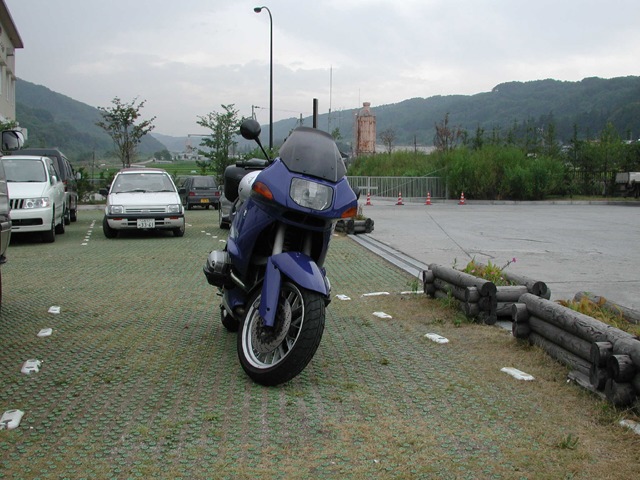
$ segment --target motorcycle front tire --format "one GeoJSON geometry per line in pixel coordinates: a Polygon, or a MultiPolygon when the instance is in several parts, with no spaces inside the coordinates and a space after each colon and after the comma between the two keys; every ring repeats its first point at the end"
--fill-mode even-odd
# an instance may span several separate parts
{"type": "Polygon", "coordinates": [[[289,381],[300,373],[312,359],[320,343],[323,334],[325,319],[325,302],[321,294],[300,287],[289,281],[284,281],[281,286],[275,323],[274,327],[263,326],[263,321],[259,314],[261,292],[257,291],[251,299],[237,340],[238,355],[242,368],[254,382],[267,386],[273,386],[289,381]]]}

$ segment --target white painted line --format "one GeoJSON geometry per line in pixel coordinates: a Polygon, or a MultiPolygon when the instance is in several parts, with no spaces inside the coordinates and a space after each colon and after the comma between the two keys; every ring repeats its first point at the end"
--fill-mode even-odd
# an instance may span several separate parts
{"type": "Polygon", "coordinates": [[[373,315],[378,317],[380,318],[384,318],[389,319],[394,318],[390,315],[385,313],[386,312],[373,312],[373,315]]]}
{"type": "Polygon", "coordinates": [[[431,340],[436,343],[443,344],[449,343],[449,340],[446,338],[434,333],[429,333],[425,334],[425,337],[431,340]]]}
{"type": "Polygon", "coordinates": [[[39,372],[39,369],[42,363],[42,362],[36,359],[28,359],[23,365],[20,373],[27,374],[35,373],[39,372]]]}
{"type": "Polygon", "coordinates": [[[11,430],[18,427],[23,416],[24,412],[17,410],[9,410],[4,413],[0,419],[0,430],[5,429],[11,430]]]}
{"type": "Polygon", "coordinates": [[[53,328],[47,328],[40,330],[38,334],[36,335],[39,337],[46,337],[51,335],[53,330],[51,329],[53,328]]]}
{"type": "Polygon", "coordinates": [[[519,380],[530,381],[534,380],[534,377],[531,375],[514,368],[510,367],[502,367],[501,371],[506,373],[519,380]]]}
{"type": "Polygon", "coordinates": [[[59,314],[61,310],[61,307],[59,306],[51,306],[48,311],[48,313],[55,314],[59,314]]]}

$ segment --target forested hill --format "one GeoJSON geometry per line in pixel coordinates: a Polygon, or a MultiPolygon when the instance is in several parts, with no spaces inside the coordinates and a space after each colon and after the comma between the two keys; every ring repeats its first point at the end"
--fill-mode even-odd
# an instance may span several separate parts
{"type": "MultiPolygon", "coordinates": [[[[392,128],[396,135],[393,145],[432,145],[436,126],[449,114],[449,124],[464,129],[472,137],[478,128],[484,129],[486,135],[498,132],[504,138],[512,128],[547,128],[553,122],[558,140],[567,142],[571,137],[576,126],[580,139],[596,138],[608,122],[612,123],[623,139],[640,139],[640,76],[629,76],[610,79],[588,78],[574,83],[547,79],[525,82],[511,82],[499,84],[490,91],[473,95],[456,95],[409,99],[395,104],[376,106],[375,98],[363,99],[372,103],[376,119],[378,135],[385,130],[392,128]]],[[[111,140],[95,123],[101,118],[97,109],[35,84],[19,79],[16,86],[17,118],[21,125],[28,128],[31,146],[59,146],[73,159],[81,159],[95,151],[99,154],[112,149],[111,140]]],[[[360,108],[354,108],[321,115],[318,120],[318,128],[331,132],[338,128],[345,142],[351,142],[355,115],[360,108]]],[[[184,145],[185,138],[161,136],[163,144],[151,134],[146,136],[139,151],[148,155],[164,149],[166,145],[184,145]]],[[[299,122],[293,118],[274,123],[274,141],[277,146],[299,122]]],[[[306,117],[303,125],[312,126],[312,118],[306,117]]],[[[229,98],[226,103],[238,104],[238,99],[229,98]]],[[[263,128],[265,136],[269,130],[267,124],[263,128]]]]}
{"type": "MultiPolygon", "coordinates": [[[[59,147],[71,160],[78,160],[88,158],[95,152],[99,157],[105,152],[114,150],[111,139],[104,130],[94,124],[102,118],[98,109],[61,94],[52,91],[48,88],[19,79],[16,83],[16,115],[19,125],[28,129],[28,147],[59,147]]],[[[142,153],[153,153],[165,149],[164,145],[148,134],[143,140],[138,150],[142,153]]]]}
{"type": "MultiPolygon", "coordinates": [[[[530,127],[547,128],[550,122],[554,123],[558,140],[568,141],[572,137],[575,125],[581,138],[595,138],[608,122],[612,123],[623,139],[640,139],[640,77],[629,76],[610,79],[589,78],[576,82],[559,81],[551,79],[526,82],[510,82],[497,85],[492,91],[473,95],[456,95],[409,99],[395,104],[376,106],[374,98],[364,100],[371,101],[375,115],[378,133],[390,128],[396,132],[395,145],[412,145],[415,139],[419,145],[432,145],[435,133],[434,124],[441,123],[448,112],[450,126],[459,126],[473,136],[479,127],[485,130],[485,135],[490,135],[493,130],[499,130],[504,137],[515,125],[519,129],[530,127]]],[[[319,117],[318,126],[325,130],[339,128],[343,137],[350,138],[353,130],[354,114],[360,109],[353,109],[333,113],[329,122],[326,114],[319,117]]],[[[274,126],[274,137],[283,139],[295,123],[293,119],[284,124],[274,126]]],[[[306,118],[303,124],[311,126],[311,118],[306,118]]]]}

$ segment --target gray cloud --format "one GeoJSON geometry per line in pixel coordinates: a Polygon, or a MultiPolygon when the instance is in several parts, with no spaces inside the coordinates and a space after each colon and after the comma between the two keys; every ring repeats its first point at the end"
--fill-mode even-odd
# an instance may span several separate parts
{"type": "MultiPolygon", "coordinates": [[[[640,29],[636,28],[640,10],[637,0],[613,0],[605,4],[591,0],[540,1],[496,0],[314,0],[267,0],[274,23],[274,119],[310,114],[314,97],[319,99],[321,112],[358,107],[363,100],[378,106],[420,96],[479,93],[505,81],[550,78],[575,81],[590,76],[612,77],[638,74],[637,60],[640,56],[640,29]]],[[[269,20],[267,12],[253,13],[253,7],[262,3],[244,0],[113,0],[106,2],[79,0],[5,0],[26,46],[16,54],[17,76],[94,106],[108,106],[113,97],[146,99],[145,115],[156,116],[156,132],[174,135],[197,133],[196,118],[231,102],[246,116],[256,104],[259,121],[268,122],[269,66],[269,20]]]]}

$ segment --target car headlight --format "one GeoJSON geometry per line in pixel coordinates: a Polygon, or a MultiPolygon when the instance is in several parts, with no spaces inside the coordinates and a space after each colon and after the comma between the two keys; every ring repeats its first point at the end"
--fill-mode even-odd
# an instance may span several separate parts
{"type": "Polygon", "coordinates": [[[24,200],[22,208],[26,209],[39,208],[49,207],[51,205],[49,197],[36,197],[34,198],[28,198],[24,200]]]}
{"type": "Polygon", "coordinates": [[[181,205],[179,204],[171,204],[167,206],[167,212],[170,213],[180,213],[181,211],[181,205]]]}
{"type": "Polygon", "coordinates": [[[320,211],[330,208],[333,198],[333,188],[322,184],[299,178],[293,178],[290,187],[290,196],[294,202],[300,206],[320,211]]]}
{"type": "Polygon", "coordinates": [[[111,205],[109,208],[109,213],[113,215],[116,214],[123,214],[124,212],[124,207],[121,205],[111,205]]]}

